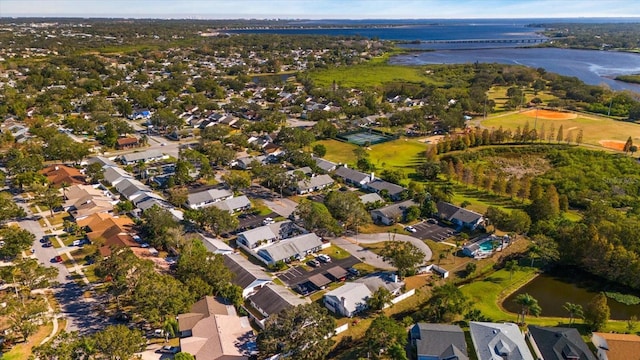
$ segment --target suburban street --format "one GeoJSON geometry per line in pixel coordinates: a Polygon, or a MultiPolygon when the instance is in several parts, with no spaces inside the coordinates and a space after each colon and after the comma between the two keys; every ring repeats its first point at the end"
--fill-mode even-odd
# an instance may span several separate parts
{"type": "Polygon", "coordinates": [[[103,328],[109,324],[109,320],[99,315],[93,308],[96,300],[84,298],[84,292],[89,290],[72,279],[72,275],[62,263],[53,263],[51,260],[60,253],[60,249],[53,247],[46,248],[41,245],[40,240],[45,234],[38,221],[34,219],[28,207],[28,202],[24,200],[20,195],[13,198],[17,204],[24,208],[28,216],[18,222],[20,227],[34,234],[35,238],[33,246],[35,250],[34,254],[38,261],[46,266],[50,266],[58,268],[59,272],[57,279],[58,285],[52,289],[61,308],[60,317],[64,317],[67,321],[66,326],[66,331],[77,331],[83,334],[94,332],[103,328]]]}

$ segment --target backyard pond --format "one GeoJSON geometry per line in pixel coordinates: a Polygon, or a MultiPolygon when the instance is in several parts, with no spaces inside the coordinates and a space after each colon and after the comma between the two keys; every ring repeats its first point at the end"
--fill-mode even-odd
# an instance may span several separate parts
{"type": "MultiPolygon", "coordinates": [[[[568,317],[567,311],[563,309],[563,305],[567,302],[578,304],[584,308],[593,297],[600,291],[621,293],[627,295],[639,295],[619,289],[604,288],[598,284],[603,284],[604,280],[599,280],[591,278],[584,274],[573,274],[565,272],[562,276],[547,274],[540,275],[505,299],[502,304],[505,309],[511,312],[516,313],[520,311],[520,307],[516,304],[514,300],[517,295],[523,293],[527,293],[537,299],[542,311],[541,316],[554,317],[568,317]]],[[[619,320],[628,320],[632,315],[640,316],[640,304],[632,305],[626,305],[613,299],[608,296],[607,301],[611,311],[610,319],[619,320]]]]}

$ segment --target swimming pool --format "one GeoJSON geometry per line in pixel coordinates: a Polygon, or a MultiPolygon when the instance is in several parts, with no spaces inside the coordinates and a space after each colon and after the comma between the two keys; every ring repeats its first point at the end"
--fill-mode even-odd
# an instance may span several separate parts
{"type": "Polygon", "coordinates": [[[484,252],[492,252],[493,250],[493,240],[491,239],[489,239],[479,244],[478,245],[479,249],[484,252]]]}

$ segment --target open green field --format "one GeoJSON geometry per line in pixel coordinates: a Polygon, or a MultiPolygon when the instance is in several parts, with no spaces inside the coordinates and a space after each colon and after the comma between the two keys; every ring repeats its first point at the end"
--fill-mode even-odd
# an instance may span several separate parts
{"type": "MultiPolygon", "coordinates": [[[[424,158],[424,151],[426,151],[426,144],[412,139],[400,138],[400,139],[370,146],[368,152],[370,156],[370,160],[380,171],[384,169],[397,169],[401,170],[406,174],[415,172],[415,168],[424,158]]],[[[318,141],[317,144],[322,144],[326,147],[327,151],[324,158],[332,162],[349,164],[353,166],[355,162],[355,156],[353,151],[357,146],[352,144],[332,139],[318,141]]]]}
{"type": "MultiPolygon", "coordinates": [[[[630,135],[635,143],[640,143],[640,125],[634,123],[619,121],[593,115],[582,114],[578,113],[576,118],[572,119],[548,119],[538,118],[537,123],[537,128],[539,132],[544,123],[547,134],[554,125],[556,133],[562,124],[565,137],[568,131],[574,131],[574,137],[581,128],[583,131],[583,143],[598,146],[602,146],[600,142],[604,140],[626,141],[630,135]]],[[[528,122],[531,129],[536,122],[535,117],[524,115],[518,112],[507,113],[491,116],[485,120],[481,121],[482,126],[489,128],[497,128],[502,126],[506,129],[515,130],[518,126],[522,127],[528,122]]]]}
{"type": "MultiPolygon", "coordinates": [[[[496,103],[495,110],[498,111],[505,111],[504,106],[508,99],[507,94],[509,87],[505,86],[493,86],[487,93],[488,99],[492,100],[496,103]]],[[[543,101],[542,105],[557,98],[548,92],[538,92],[536,95],[533,90],[524,90],[524,102],[530,102],[533,98],[537,97],[543,101]]]]}
{"type": "Polygon", "coordinates": [[[436,84],[433,78],[426,74],[424,68],[418,67],[395,65],[389,65],[380,61],[372,62],[352,66],[336,67],[310,72],[311,77],[317,85],[326,87],[332,85],[334,80],[338,86],[343,87],[366,88],[379,86],[385,83],[396,82],[400,82],[419,83],[423,82],[436,84]]]}

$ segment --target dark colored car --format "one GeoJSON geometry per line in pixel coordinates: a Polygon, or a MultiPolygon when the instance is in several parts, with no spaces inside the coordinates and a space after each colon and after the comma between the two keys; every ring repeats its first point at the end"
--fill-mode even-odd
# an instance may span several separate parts
{"type": "Polygon", "coordinates": [[[63,261],[63,260],[61,256],[55,256],[52,260],[52,262],[57,263],[59,263],[63,261]]]}
{"type": "Polygon", "coordinates": [[[46,248],[51,247],[52,247],[52,243],[49,241],[46,242],[41,245],[46,248]]]}
{"type": "Polygon", "coordinates": [[[312,267],[316,267],[320,266],[320,262],[316,260],[311,260],[307,262],[307,266],[308,265],[312,267]]]}

